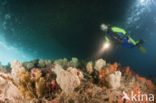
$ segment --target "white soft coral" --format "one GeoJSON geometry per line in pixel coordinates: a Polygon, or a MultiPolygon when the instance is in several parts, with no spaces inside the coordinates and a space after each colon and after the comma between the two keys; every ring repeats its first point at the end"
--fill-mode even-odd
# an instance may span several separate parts
{"type": "Polygon", "coordinates": [[[113,74],[111,74],[106,77],[106,81],[107,81],[109,87],[113,89],[116,89],[120,87],[121,73],[120,71],[117,71],[113,74]]]}
{"type": "Polygon", "coordinates": [[[10,100],[13,101],[15,97],[16,98],[20,98],[21,96],[17,87],[14,82],[10,73],[6,73],[0,72],[0,100],[3,101],[7,102],[5,101],[6,99],[10,101],[10,100]]]}
{"type": "Polygon", "coordinates": [[[80,78],[83,78],[83,74],[78,70],[75,68],[70,67],[66,70],[63,69],[60,65],[56,65],[55,69],[53,70],[56,74],[57,76],[56,80],[60,87],[61,87],[62,91],[63,91],[67,94],[69,94],[73,92],[75,88],[79,86],[80,84],[80,78]]]}
{"type": "Polygon", "coordinates": [[[95,61],[95,67],[94,65],[95,70],[100,71],[105,65],[106,67],[106,61],[102,59],[99,59],[95,61]]]}
{"type": "Polygon", "coordinates": [[[19,79],[18,78],[17,73],[22,70],[26,70],[25,69],[22,64],[23,63],[21,63],[17,60],[13,60],[15,61],[11,62],[11,66],[12,70],[11,68],[11,74],[14,81],[14,82],[18,84],[19,83],[19,79]]]}

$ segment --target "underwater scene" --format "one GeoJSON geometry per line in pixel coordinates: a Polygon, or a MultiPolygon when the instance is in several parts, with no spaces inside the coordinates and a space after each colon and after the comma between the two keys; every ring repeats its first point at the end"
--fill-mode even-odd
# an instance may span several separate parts
{"type": "Polygon", "coordinates": [[[156,0],[0,0],[0,103],[156,103],[156,32],[156,0]]]}

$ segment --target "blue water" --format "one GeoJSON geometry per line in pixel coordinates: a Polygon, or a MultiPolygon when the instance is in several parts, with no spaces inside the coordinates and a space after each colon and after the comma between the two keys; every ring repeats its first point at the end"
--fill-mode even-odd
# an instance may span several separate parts
{"type": "Polygon", "coordinates": [[[100,27],[101,23],[104,23],[120,27],[125,29],[131,37],[135,40],[143,39],[148,41],[143,45],[147,50],[146,54],[141,53],[138,48],[125,48],[121,46],[118,46],[110,50],[107,54],[103,53],[102,57],[108,61],[112,63],[116,61],[123,65],[127,65],[132,67],[138,73],[145,76],[152,75],[156,78],[156,70],[155,66],[156,56],[156,39],[156,10],[156,4],[154,0],[133,0],[135,1],[127,0],[113,1],[109,0],[101,1],[94,0],[92,1],[88,0],[82,1],[83,0],[70,1],[34,0],[0,0],[0,62],[5,65],[15,59],[22,61],[29,61],[37,58],[48,59],[66,58],[77,57],[80,59],[90,59],[98,49],[102,40],[104,34],[100,31],[100,27]]]}

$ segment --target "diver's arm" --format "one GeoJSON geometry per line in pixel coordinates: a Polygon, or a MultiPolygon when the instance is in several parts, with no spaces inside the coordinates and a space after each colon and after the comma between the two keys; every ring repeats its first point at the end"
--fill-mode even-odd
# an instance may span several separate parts
{"type": "Polygon", "coordinates": [[[117,27],[111,27],[111,30],[114,32],[118,33],[122,33],[123,35],[127,35],[127,33],[124,29],[117,27]]]}
{"type": "Polygon", "coordinates": [[[108,36],[105,36],[105,38],[106,42],[110,42],[110,38],[109,40],[108,36]]]}

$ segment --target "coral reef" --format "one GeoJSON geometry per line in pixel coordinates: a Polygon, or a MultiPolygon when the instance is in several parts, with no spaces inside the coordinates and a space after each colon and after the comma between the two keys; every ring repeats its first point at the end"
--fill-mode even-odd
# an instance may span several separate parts
{"type": "MultiPolygon", "coordinates": [[[[112,64],[110,63],[106,63],[106,61],[102,59],[99,59],[95,61],[84,62],[79,62],[77,58],[72,58],[69,62],[65,57],[64,59],[52,60],[32,60],[34,61],[20,63],[18,60],[14,60],[11,65],[7,67],[0,65],[0,103],[138,103],[137,101],[132,101],[129,99],[122,99],[125,92],[130,99],[131,93],[135,94],[138,99],[141,94],[151,94],[156,95],[156,87],[153,82],[145,77],[141,77],[136,73],[129,67],[124,67],[120,65],[116,62],[112,64]],[[11,71],[7,70],[11,68],[11,71]]],[[[145,97],[139,99],[142,101],[138,102],[140,103],[148,103],[152,101],[147,100],[147,96],[143,96],[145,97]]]]}

